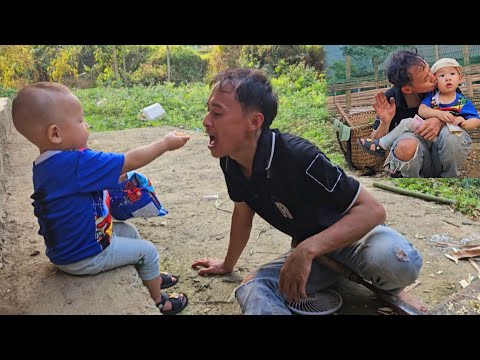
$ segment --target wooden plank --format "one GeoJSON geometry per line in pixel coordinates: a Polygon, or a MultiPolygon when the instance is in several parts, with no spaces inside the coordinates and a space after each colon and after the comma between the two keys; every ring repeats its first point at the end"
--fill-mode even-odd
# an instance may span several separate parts
{"type": "Polygon", "coordinates": [[[328,86],[329,92],[338,91],[352,90],[357,89],[365,89],[386,86],[390,86],[390,82],[387,80],[381,80],[379,79],[376,84],[375,80],[358,81],[350,81],[342,83],[332,84],[328,86]]]}
{"type": "Polygon", "coordinates": [[[468,286],[456,293],[452,295],[443,302],[428,312],[429,315],[480,315],[480,280],[476,279],[468,286]]]}

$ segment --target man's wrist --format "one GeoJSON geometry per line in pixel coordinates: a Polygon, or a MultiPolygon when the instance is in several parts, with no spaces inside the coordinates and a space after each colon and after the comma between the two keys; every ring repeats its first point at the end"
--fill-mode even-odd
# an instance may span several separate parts
{"type": "Polygon", "coordinates": [[[301,243],[296,247],[296,251],[298,251],[302,253],[302,257],[303,257],[311,261],[318,255],[316,251],[305,241],[301,243]]]}
{"type": "Polygon", "coordinates": [[[235,264],[233,262],[226,259],[225,259],[223,263],[223,269],[228,272],[232,272],[234,268],[235,264]]]}

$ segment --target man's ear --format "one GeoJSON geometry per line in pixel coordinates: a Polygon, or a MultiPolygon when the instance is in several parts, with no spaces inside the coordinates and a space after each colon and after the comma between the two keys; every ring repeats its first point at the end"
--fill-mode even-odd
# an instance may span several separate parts
{"type": "Polygon", "coordinates": [[[55,124],[52,124],[48,126],[47,131],[47,137],[48,141],[54,144],[59,144],[62,142],[62,138],[60,134],[60,130],[59,126],[55,124]]]}
{"type": "Polygon", "coordinates": [[[249,129],[253,131],[255,131],[260,128],[262,127],[264,120],[264,116],[262,113],[258,112],[255,112],[251,115],[253,115],[250,120],[249,129]]]}
{"type": "Polygon", "coordinates": [[[409,94],[413,93],[413,91],[410,85],[404,85],[401,87],[401,91],[405,94],[409,94]]]}

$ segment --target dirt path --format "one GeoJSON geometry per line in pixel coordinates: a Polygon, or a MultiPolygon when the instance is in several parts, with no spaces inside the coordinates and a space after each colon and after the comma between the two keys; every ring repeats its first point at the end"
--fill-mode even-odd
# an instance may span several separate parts
{"type": "MultiPolygon", "coordinates": [[[[180,284],[174,289],[187,292],[191,303],[182,314],[240,314],[239,308],[230,298],[231,293],[248,271],[286,251],[290,242],[287,236],[278,232],[259,218],[255,218],[251,239],[232,274],[218,277],[198,277],[190,265],[194,259],[207,255],[223,257],[228,240],[232,204],[228,197],[222,173],[217,160],[211,157],[206,147],[207,137],[201,133],[186,131],[193,137],[184,148],[164,155],[140,171],[150,178],[156,189],[160,200],[171,213],[162,218],[138,219],[134,221],[143,237],[154,242],[161,255],[161,268],[180,275],[180,284]],[[204,195],[219,195],[218,202],[203,199],[204,195]]],[[[35,148],[15,133],[8,145],[10,179],[8,188],[5,225],[1,228],[0,259],[0,313],[19,314],[158,314],[132,266],[95,276],[77,277],[64,274],[51,265],[45,255],[43,239],[37,233],[38,227],[29,196],[32,194],[31,165],[37,154],[35,148]]],[[[456,264],[444,256],[444,249],[434,246],[435,241],[457,241],[468,239],[480,244],[480,223],[453,212],[448,207],[383,191],[372,186],[374,179],[360,178],[361,183],[386,206],[388,224],[406,236],[423,253],[424,265],[420,278],[421,284],[410,292],[431,307],[461,289],[459,281],[475,271],[467,260],[456,264]]],[[[90,148],[97,150],[124,152],[133,147],[146,144],[164,135],[171,128],[161,127],[92,134],[89,143],[90,148]]],[[[379,305],[370,292],[359,286],[348,285],[340,288],[346,302],[339,312],[345,314],[374,313],[379,305]]]]}

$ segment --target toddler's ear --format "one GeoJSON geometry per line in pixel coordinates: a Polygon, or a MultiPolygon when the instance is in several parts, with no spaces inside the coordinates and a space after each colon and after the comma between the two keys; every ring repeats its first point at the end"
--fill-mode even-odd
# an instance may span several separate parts
{"type": "Polygon", "coordinates": [[[62,140],[60,133],[60,129],[56,124],[52,124],[48,126],[47,131],[47,137],[48,141],[54,144],[60,144],[62,140]]]}

